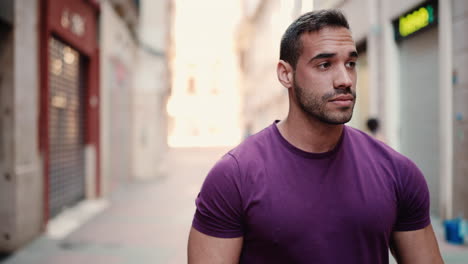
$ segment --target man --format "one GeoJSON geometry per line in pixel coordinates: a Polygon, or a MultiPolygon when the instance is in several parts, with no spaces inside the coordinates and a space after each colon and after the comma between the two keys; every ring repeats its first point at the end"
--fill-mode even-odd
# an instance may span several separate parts
{"type": "Polygon", "coordinates": [[[196,202],[197,208],[189,238],[188,255],[189,263],[320,263],[388,263],[390,247],[399,263],[443,263],[430,222],[428,189],[423,175],[411,161],[365,133],[343,125],[351,119],[356,97],[356,62],[358,55],[345,17],[338,10],[322,10],[304,14],[289,26],[282,39],[277,73],[280,83],[289,90],[289,111],[286,119],[275,123],[249,138],[225,155],[209,172],[196,202]]]}

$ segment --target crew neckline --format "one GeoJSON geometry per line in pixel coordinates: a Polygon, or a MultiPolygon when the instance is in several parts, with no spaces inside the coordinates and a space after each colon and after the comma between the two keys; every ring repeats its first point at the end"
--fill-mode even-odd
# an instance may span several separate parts
{"type": "Polygon", "coordinates": [[[338,142],[335,147],[331,150],[330,151],[317,153],[304,151],[296,147],[286,140],[280,132],[277,126],[277,123],[281,120],[275,120],[273,124],[272,125],[274,133],[283,145],[289,150],[294,153],[306,158],[315,159],[327,158],[334,154],[340,149],[347,130],[345,125],[343,129],[343,133],[342,133],[338,142]]]}

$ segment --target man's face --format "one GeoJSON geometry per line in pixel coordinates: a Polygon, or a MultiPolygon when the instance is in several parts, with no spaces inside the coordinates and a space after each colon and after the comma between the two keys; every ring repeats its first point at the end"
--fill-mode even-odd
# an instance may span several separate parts
{"type": "Polygon", "coordinates": [[[326,27],[317,32],[306,33],[301,36],[303,48],[294,72],[293,89],[293,93],[296,103],[309,116],[328,124],[342,124],[347,122],[351,119],[356,98],[356,91],[355,91],[357,76],[355,67],[357,58],[356,47],[349,30],[343,27],[326,27]]]}

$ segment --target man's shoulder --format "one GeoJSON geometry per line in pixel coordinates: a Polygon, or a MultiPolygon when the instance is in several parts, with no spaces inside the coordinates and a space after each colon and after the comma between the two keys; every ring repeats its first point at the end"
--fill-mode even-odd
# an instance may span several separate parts
{"type": "Polygon", "coordinates": [[[358,162],[367,168],[373,168],[380,172],[377,176],[382,177],[386,179],[390,179],[397,192],[403,193],[410,188],[408,183],[417,182],[422,185],[424,181],[422,172],[412,160],[381,141],[371,136],[366,133],[356,129],[347,127],[347,133],[350,139],[349,141],[354,155],[358,156],[358,162]]]}
{"type": "Polygon", "coordinates": [[[412,164],[412,161],[407,157],[394,149],[381,140],[377,139],[370,135],[358,129],[348,126],[347,125],[346,129],[352,143],[359,147],[360,150],[375,158],[384,159],[382,160],[388,161],[397,166],[407,166],[412,164]]]}
{"type": "Polygon", "coordinates": [[[239,162],[240,161],[249,160],[253,158],[257,158],[266,152],[270,152],[270,150],[273,146],[274,129],[273,124],[256,133],[252,135],[247,138],[237,146],[229,151],[227,154],[231,156],[239,162]]]}
{"type": "Polygon", "coordinates": [[[265,163],[265,157],[271,154],[271,150],[272,131],[272,127],[270,126],[255,134],[248,137],[241,143],[226,153],[217,161],[208,174],[208,178],[219,178],[222,174],[224,178],[230,178],[235,181],[243,181],[240,179],[248,174],[248,171],[254,168],[261,168],[265,163]]]}

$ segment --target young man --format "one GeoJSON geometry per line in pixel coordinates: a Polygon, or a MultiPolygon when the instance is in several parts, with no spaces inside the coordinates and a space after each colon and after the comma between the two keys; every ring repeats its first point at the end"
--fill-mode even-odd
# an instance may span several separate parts
{"type": "Polygon", "coordinates": [[[322,10],[304,14],[289,26],[282,39],[277,74],[280,82],[289,92],[289,110],[287,118],[272,125],[250,137],[223,157],[209,172],[196,201],[197,208],[189,238],[188,257],[190,263],[270,263],[360,263],[388,263],[390,247],[399,263],[443,263],[430,222],[428,188],[422,173],[410,160],[365,133],[343,125],[351,119],[356,97],[356,69],[357,51],[345,17],[338,10],[322,10]]]}

